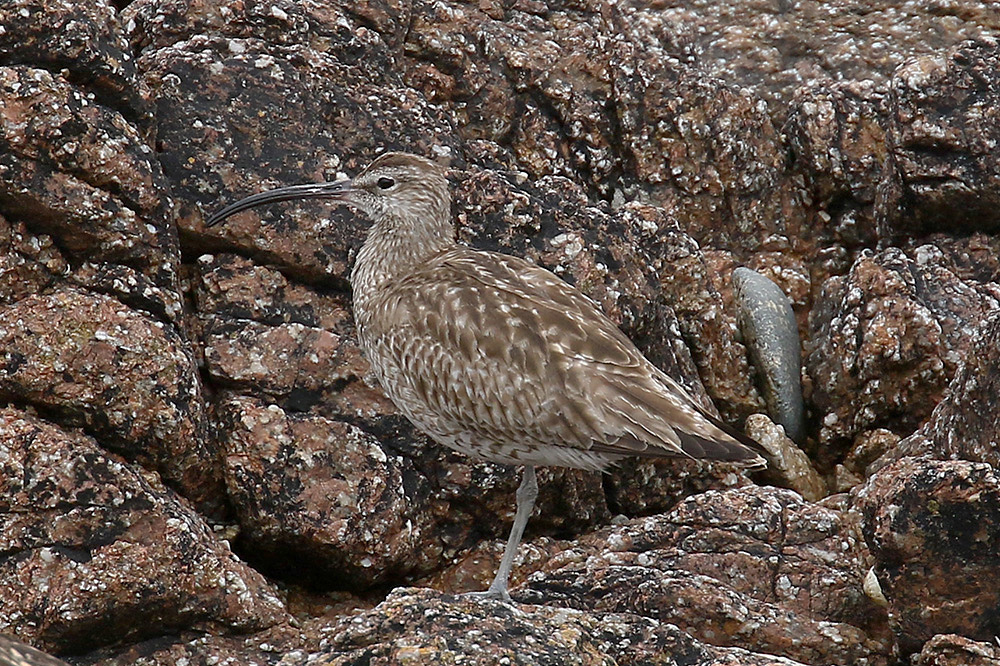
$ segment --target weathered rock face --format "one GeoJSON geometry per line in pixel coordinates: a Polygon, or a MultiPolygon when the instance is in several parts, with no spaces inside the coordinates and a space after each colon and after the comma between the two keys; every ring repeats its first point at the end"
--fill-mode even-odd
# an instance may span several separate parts
{"type": "Polygon", "coordinates": [[[301,661],[305,665],[333,664],[344,666],[382,662],[447,663],[457,659],[470,664],[522,663],[587,665],[654,662],[668,664],[753,666],[778,663],[793,666],[798,663],[736,648],[714,647],[698,641],[674,626],[627,613],[591,613],[561,608],[529,606],[521,610],[496,602],[480,602],[458,599],[427,590],[398,589],[373,610],[345,621],[334,629],[334,638],[322,651],[301,661]]]}
{"type": "Polygon", "coordinates": [[[989,666],[1000,662],[1000,651],[994,643],[974,641],[964,637],[956,635],[940,634],[926,643],[920,653],[914,657],[913,662],[916,666],[989,666]]]}
{"type": "Polygon", "coordinates": [[[996,626],[996,498],[1000,243],[997,239],[998,23],[989,0],[928,8],[895,0],[776,3],[658,2],[247,2],[11,0],[0,6],[0,343],[0,535],[0,630],[83,664],[465,662],[598,663],[812,664],[989,663],[996,626]],[[383,149],[409,150],[450,162],[459,238],[475,246],[527,256],[583,289],[656,362],[734,426],[764,407],[733,309],[731,271],[743,264],[772,278],[791,299],[807,355],[805,447],[800,452],[761,416],[749,425],[783,460],[766,479],[819,499],[831,489],[852,491],[812,503],[721,466],[627,462],[604,476],[560,469],[539,470],[540,497],[514,577],[516,604],[477,603],[425,590],[386,590],[415,583],[450,592],[484,589],[493,573],[513,514],[517,470],[471,461],[429,441],[398,415],[372,378],[357,347],[346,276],[367,224],[352,212],[309,201],[253,210],[206,230],[205,213],[265,187],[351,174],[383,149]]]}
{"type": "Polygon", "coordinates": [[[209,446],[199,380],[190,350],[172,327],[153,320],[107,296],[67,289],[40,296],[30,296],[0,309],[0,391],[5,396],[57,415],[65,424],[81,426],[115,451],[157,470],[195,501],[218,506],[221,475],[213,450],[209,446]]]}
{"type": "Polygon", "coordinates": [[[286,620],[285,611],[273,588],[258,574],[237,559],[186,502],[113,455],[105,452],[90,437],[68,432],[16,409],[0,409],[0,537],[5,558],[0,566],[0,586],[6,591],[0,600],[0,630],[20,636],[44,648],[66,654],[152,638],[194,625],[213,626],[222,633],[257,631],[286,620]]]}
{"type": "Polygon", "coordinates": [[[970,461],[987,463],[994,467],[1000,467],[1000,452],[996,446],[1000,436],[1000,413],[995,407],[1000,391],[1000,349],[996,346],[1000,335],[1000,313],[994,313],[974,334],[963,363],[949,387],[947,395],[935,409],[931,417],[921,428],[889,450],[876,461],[876,466],[882,466],[900,457],[926,455],[941,459],[955,458],[970,461]]]}
{"type": "Polygon", "coordinates": [[[965,44],[946,56],[927,56],[908,62],[895,73],[892,81],[889,136],[895,170],[886,174],[884,213],[885,235],[907,235],[924,231],[997,231],[1000,227],[1000,158],[996,149],[1000,141],[1000,84],[995,76],[1000,63],[1000,43],[995,38],[965,44]]]}
{"type": "Polygon", "coordinates": [[[867,555],[856,520],[836,506],[809,505],[793,492],[752,487],[694,495],[669,513],[636,520],[586,536],[545,564],[540,573],[530,576],[527,587],[517,598],[536,603],[564,605],[603,612],[631,613],[675,624],[702,641],[717,645],[739,645],[760,652],[783,655],[808,663],[855,664],[884,662],[890,641],[885,615],[861,590],[867,555]]]}
{"type": "Polygon", "coordinates": [[[876,573],[890,605],[890,619],[903,651],[914,651],[937,633],[956,633],[983,641],[992,640],[1000,630],[1000,596],[994,583],[1000,572],[1000,479],[991,465],[960,460],[942,461],[919,458],[905,458],[878,471],[858,493],[858,507],[864,515],[865,535],[877,562],[876,573]]]}
{"type": "Polygon", "coordinates": [[[827,449],[823,456],[837,456],[848,441],[863,431],[879,427],[892,429],[902,435],[910,432],[929,416],[968,350],[972,334],[986,315],[1000,307],[1000,287],[995,283],[964,280],[946,268],[943,253],[931,244],[914,249],[911,256],[898,249],[862,254],[846,276],[830,278],[811,316],[812,338],[806,368],[813,381],[813,403],[824,416],[818,439],[827,449]]]}

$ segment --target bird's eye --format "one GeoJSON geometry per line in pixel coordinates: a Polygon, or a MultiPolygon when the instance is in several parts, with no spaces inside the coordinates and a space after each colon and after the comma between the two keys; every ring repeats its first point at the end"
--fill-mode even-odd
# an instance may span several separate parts
{"type": "Polygon", "coordinates": [[[377,182],[378,187],[384,190],[391,188],[395,183],[394,179],[387,177],[380,177],[377,182]]]}

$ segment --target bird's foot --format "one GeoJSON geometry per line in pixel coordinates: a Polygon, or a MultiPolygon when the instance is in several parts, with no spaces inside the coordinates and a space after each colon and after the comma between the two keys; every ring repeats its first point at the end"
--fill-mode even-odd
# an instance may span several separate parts
{"type": "Polygon", "coordinates": [[[484,591],[467,592],[458,595],[460,598],[478,600],[493,600],[511,603],[511,598],[506,589],[497,589],[491,588],[484,591]]]}

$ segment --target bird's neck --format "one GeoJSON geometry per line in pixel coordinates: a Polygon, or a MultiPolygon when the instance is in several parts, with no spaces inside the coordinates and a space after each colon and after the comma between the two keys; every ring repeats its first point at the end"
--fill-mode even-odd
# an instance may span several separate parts
{"type": "Polygon", "coordinates": [[[422,265],[432,256],[455,245],[454,229],[445,216],[430,225],[426,219],[413,219],[385,216],[376,221],[369,230],[367,237],[356,258],[350,279],[354,295],[354,310],[364,310],[366,302],[388,286],[404,278],[422,265]]]}

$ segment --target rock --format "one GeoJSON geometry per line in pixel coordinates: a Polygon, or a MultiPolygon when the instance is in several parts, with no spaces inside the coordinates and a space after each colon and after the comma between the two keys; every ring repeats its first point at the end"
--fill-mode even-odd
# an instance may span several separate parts
{"type": "Polygon", "coordinates": [[[894,247],[878,253],[863,252],[846,276],[830,278],[823,286],[823,293],[811,317],[812,338],[807,359],[807,371],[813,382],[812,400],[822,417],[820,461],[838,458],[851,439],[866,429],[885,428],[904,436],[921,424],[935,408],[968,348],[973,333],[986,314],[1000,307],[1000,288],[996,284],[962,280],[940,264],[941,253],[933,244],[918,247],[911,256],[894,247]]]}
{"type": "Polygon", "coordinates": [[[30,218],[33,231],[45,233],[55,239],[62,253],[75,262],[129,264],[163,290],[160,309],[176,321],[181,309],[177,278],[179,251],[171,198],[155,155],[139,130],[117,111],[96,102],[95,97],[47,70],[20,65],[0,68],[0,102],[9,121],[0,125],[0,195],[7,218],[30,218]]]}
{"type": "Polygon", "coordinates": [[[801,87],[847,81],[871,81],[883,87],[896,69],[910,58],[944,52],[973,36],[998,33],[991,0],[966,0],[958,12],[943,12],[932,6],[899,3],[895,0],[797,0],[794,4],[720,3],[703,0],[684,2],[667,0],[660,3],[634,3],[630,23],[646,25],[660,40],[668,54],[682,61],[694,63],[709,74],[734,86],[743,86],[767,102],[770,112],[780,125],[791,106],[789,102],[801,87]]]}
{"type": "Polygon", "coordinates": [[[193,358],[183,339],[171,327],[128,308],[111,298],[67,288],[45,295],[28,297],[0,309],[0,391],[72,425],[83,427],[105,446],[160,472],[169,483],[207,510],[220,505],[221,473],[207,434],[201,398],[201,385],[193,358]]]}
{"type": "Polygon", "coordinates": [[[325,587],[362,590],[416,573],[427,573],[439,564],[444,546],[436,536],[430,510],[428,483],[401,456],[387,456],[375,438],[347,424],[316,417],[289,415],[279,408],[243,399],[223,404],[219,417],[227,435],[223,445],[227,486],[241,526],[237,547],[258,566],[278,576],[325,587]],[[289,561],[300,563],[293,572],[285,570],[289,561]]]}
{"type": "Polygon", "coordinates": [[[358,3],[347,6],[285,3],[256,5],[234,2],[218,5],[206,5],[177,0],[135,0],[121,10],[121,20],[133,51],[146,53],[168,47],[200,34],[215,34],[239,40],[253,38],[284,46],[304,46],[330,55],[357,68],[374,82],[385,83],[389,76],[392,63],[390,50],[398,48],[409,26],[406,13],[397,2],[375,3],[358,3]]]}
{"type": "Polygon", "coordinates": [[[115,455],[104,452],[91,437],[66,431],[20,411],[9,408],[0,411],[0,541],[7,556],[0,565],[0,586],[7,591],[0,599],[0,632],[11,633],[53,652],[78,654],[101,647],[156,637],[189,626],[210,626],[220,633],[256,631],[286,621],[285,609],[263,577],[238,560],[185,502],[159,484],[155,475],[140,472],[115,455]]]}
{"type": "Polygon", "coordinates": [[[995,666],[1000,663],[1000,650],[994,642],[977,642],[962,636],[951,634],[939,634],[926,643],[920,653],[914,656],[912,663],[916,666],[995,666]]]}
{"type": "Polygon", "coordinates": [[[881,223],[886,226],[881,235],[890,237],[912,235],[930,231],[997,231],[1000,227],[1000,162],[996,148],[1000,140],[1000,47],[995,36],[967,41],[947,54],[927,55],[908,62],[894,74],[891,85],[889,142],[892,148],[892,169],[887,173],[881,223]]]}
{"type": "MultiPolygon", "coordinates": [[[[415,580],[452,592],[482,589],[492,576],[513,512],[517,470],[472,461],[431,443],[396,413],[371,379],[355,345],[346,274],[366,224],[348,211],[310,202],[250,211],[208,231],[205,213],[261,188],[350,174],[385,148],[417,151],[450,163],[461,237],[479,247],[517,253],[553,269],[587,293],[660,365],[734,425],[764,407],[736,332],[730,275],[737,264],[764,273],[786,292],[814,358],[803,386],[808,405],[835,419],[808,446],[835,489],[845,489],[908,454],[963,457],[993,464],[993,329],[978,328],[996,305],[1000,250],[995,232],[994,124],[996,20],[990,0],[968,0],[956,11],[884,0],[777,3],[453,2],[242,2],[9,0],[0,11],[0,392],[23,435],[0,440],[20,453],[0,456],[1,577],[0,630],[91,666],[172,666],[185,663],[351,663],[432,659],[494,664],[503,657],[542,663],[787,663],[888,665],[899,659],[885,611],[868,595],[881,586],[906,653],[975,654],[974,649],[938,635],[979,621],[941,608],[913,620],[921,599],[869,521],[877,562],[858,535],[865,502],[837,494],[810,505],[788,490],[755,487],[729,467],[628,462],[607,475],[540,469],[540,497],[519,562],[520,604],[480,605],[424,590],[383,591],[415,580]],[[283,601],[252,567],[279,580],[283,601]],[[876,242],[901,248],[856,256],[876,242]],[[196,511],[223,522],[214,534],[196,511]],[[901,338],[899,359],[883,356],[901,338]]],[[[962,565],[985,580],[995,557],[975,550],[962,565]]],[[[960,607],[973,608],[973,592],[949,588],[960,607]]],[[[958,577],[943,555],[926,569],[958,577]]],[[[921,483],[939,507],[946,489],[921,483]]],[[[867,482],[888,485],[891,466],[867,482]]],[[[931,557],[944,548],[923,532],[931,557]]],[[[873,499],[871,517],[889,512],[873,499]]]]}
{"type": "Polygon", "coordinates": [[[677,625],[697,639],[716,645],[736,645],[809,663],[853,664],[865,659],[870,663],[886,663],[889,640],[884,612],[863,591],[867,555],[856,521],[842,509],[806,503],[794,492],[748,487],[723,491],[710,491],[687,499],[670,513],[638,519],[585,536],[554,558],[512,595],[519,601],[576,608],[599,612],[630,613],[677,625]]]}
{"type": "Polygon", "coordinates": [[[704,246],[727,248],[742,257],[766,248],[765,242],[776,236],[796,242],[809,236],[801,232],[807,220],[796,185],[784,169],[784,148],[763,104],[753,96],[682,67],[652,50],[624,44],[610,63],[615,70],[616,103],[624,136],[625,160],[631,165],[639,190],[648,192],[650,201],[684,224],[683,229],[704,246]]]}
{"type": "Polygon", "coordinates": [[[876,571],[882,591],[889,602],[889,618],[904,656],[920,650],[922,645],[939,633],[956,633],[975,640],[990,641],[1000,632],[1000,593],[993,583],[1000,574],[1000,479],[991,465],[960,460],[944,461],[908,457],[891,464],[874,474],[858,492],[854,502],[863,516],[864,534],[876,562],[876,571]]]}
{"type": "Polygon", "coordinates": [[[874,470],[872,464],[888,452],[895,450],[902,438],[898,435],[884,428],[878,428],[873,430],[863,432],[855,438],[852,448],[848,451],[844,461],[844,466],[852,473],[865,479],[874,470]]]}
{"type": "Polygon", "coordinates": [[[229,202],[277,184],[288,184],[334,178],[339,171],[354,171],[373,157],[376,148],[389,143],[415,151],[447,156],[459,154],[448,116],[430,105],[417,92],[369,77],[365,69],[339,61],[335,56],[298,45],[277,46],[255,39],[228,39],[201,35],[163,48],[148,48],[138,61],[159,121],[159,158],[178,203],[179,227],[199,253],[234,246],[244,247],[260,261],[276,264],[303,281],[344,287],[350,251],[360,245],[367,223],[343,208],[331,212],[323,203],[265,208],[238,217],[208,231],[201,225],[205,216],[229,202]]]}
{"type": "Polygon", "coordinates": [[[797,662],[735,648],[716,647],[700,642],[673,625],[629,614],[590,612],[541,606],[514,608],[497,601],[461,600],[426,589],[397,589],[372,611],[345,619],[334,629],[330,641],[323,651],[296,662],[305,666],[320,665],[352,666],[375,662],[451,663],[459,662],[478,665],[512,663],[587,665],[650,662],[670,664],[750,666],[770,664],[796,666],[797,662]]]}
{"type": "Polygon", "coordinates": [[[57,0],[8,0],[0,9],[0,23],[4,28],[0,35],[0,66],[34,62],[53,72],[66,72],[70,80],[86,89],[90,99],[98,98],[100,104],[111,107],[139,126],[144,136],[152,129],[153,119],[149,109],[142,100],[136,67],[113,3],[101,0],[85,3],[70,3],[57,0]]]}
{"type": "Polygon", "coordinates": [[[928,455],[937,459],[954,458],[1000,466],[1000,453],[996,445],[1000,432],[1000,408],[997,404],[1000,393],[1000,356],[996,343],[1000,336],[1000,313],[993,313],[972,337],[969,350],[943,400],[935,409],[930,418],[920,429],[891,449],[876,462],[875,467],[883,466],[893,460],[908,456],[928,455]]]}
{"type": "MultiPolygon", "coordinates": [[[[429,575],[484,535],[504,537],[513,518],[516,469],[471,462],[454,454],[447,456],[438,448],[436,465],[425,465],[419,457],[396,451],[357,427],[316,416],[285,413],[281,408],[242,398],[221,405],[218,422],[225,435],[223,443],[227,487],[241,527],[235,547],[257,566],[280,578],[320,587],[364,591],[391,581],[429,575]],[[287,561],[298,561],[303,565],[289,572],[287,561]]],[[[606,516],[599,476],[571,470],[543,470],[540,474],[540,518],[531,530],[576,530],[606,516]]],[[[471,586],[448,591],[480,590],[478,577],[444,575],[447,579],[471,586]]],[[[492,574],[500,555],[484,567],[492,574]]]]}
{"type": "Polygon", "coordinates": [[[745,430],[746,434],[758,443],[767,452],[768,468],[761,473],[762,478],[776,485],[794,490],[810,501],[818,501],[828,494],[827,485],[813,467],[805,453],[785,434],[783,428],[775,424],[764,414],[754,414],[747,419],[745,430]]]}
{"type": "Polygon", "coordinates": [[[0,215],[0,303],[6,304],[18,301],[28,296],[46,291],[57,284],[70,273],[69,263],[55,245],[52,237],[44,234],[36,235],[29,231],[23,222],[11,222],[0,215]]]}
{"type": "Polygon", "coordinates": [[[776,423],[782,426],[787,436],[794,441],[801,442],[805,439],[805,419],[801,380],[801,345],[795,316],[788,298],[777,284],[761,274],[744,267],[738,267],[732,274],[734,297],[737,308],[737,319],[743,340],[752,359],[770,417],[776,423]]]}
{"type": "Polygon", "coordinates": [[[1000,238],[976,232],[969,235],[953,236],[940,233],[932,234],[922,239],[911,239],[904,247],[909,254],[924,245],[933,245],[941,252],[937,260],[941,265],[958,276],[964,281],[985,282],[1000,282],[1000,238]]]}
{"type": "Polygon", "coordinates": [[[338,293],[324,293],[291,281],[278,271],[260,266],[234,255],[202,255],[198,263],[200,279],[195,290],[201,316],[203,351],[208,376],[216,386],[262,395],[286,408],[298,411],[314,409],[335,417],[376,416],[396,411],[374,381],[367,377],[370,370],[356,343],[354,326],[347,297],[338,293]]]}
{"type": "Polygon", "coordinates": [[[874,208],[879,184],[888,157],[886,88],[871,79],[826,82],[799,90],[789,113],[785,131],[798,168],[803,172],[814,202],[822,209],[819,215],[820,228],[831,240],[852,248],[873,243],[877,238],[874,208]]]}

